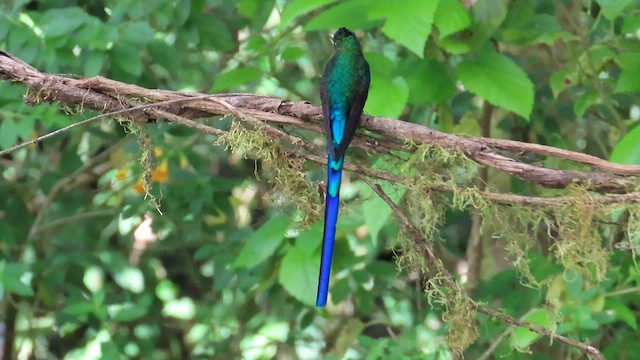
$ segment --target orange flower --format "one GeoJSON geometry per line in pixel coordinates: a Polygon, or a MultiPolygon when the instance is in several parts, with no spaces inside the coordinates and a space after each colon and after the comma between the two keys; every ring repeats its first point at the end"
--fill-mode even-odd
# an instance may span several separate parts
{"type": "Polygon", "coordinates": [[[153,171],[152,176],[152,181],[158,183],[165,183],[169,177],[168,165],[168,161],[166,159],[161,162],[161,164],[153,171]]]}

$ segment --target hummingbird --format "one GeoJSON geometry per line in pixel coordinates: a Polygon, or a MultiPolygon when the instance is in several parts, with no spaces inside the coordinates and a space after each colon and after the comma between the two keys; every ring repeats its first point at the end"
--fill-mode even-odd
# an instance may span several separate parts
{"type": "Polygon", "coordinates": [[[370,70],[369,65],[363,55],[360,43],[353,32],[343,27],[338,30],[332,38],[334,50],[324,70],[320,91],[328,158],[328,167],[327,188],[325,204],[325,217],[322,249],[316,306],[321,307],[326,306],[339,206],[339,194],[345,153],[360,123],[360,120],[368,94],[370,82],[370,70]]]}

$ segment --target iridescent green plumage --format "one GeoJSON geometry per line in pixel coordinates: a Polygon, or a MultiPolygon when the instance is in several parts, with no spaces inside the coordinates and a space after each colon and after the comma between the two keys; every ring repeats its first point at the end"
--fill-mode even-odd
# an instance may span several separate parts
{"type": "Polygon", "coordinates": [[[334,51],[325,69],[322,80],[321,93],[325,133],[327,142],[328,164],[328,175],[322,255],[316,306],[325,306],[328,293],[328,288],[339,205],[339,192],[344,161],[344,155],[359,125],[363,108],[367,98],[370,81],[370,73],[369,66],[363,55],[359,42],[354,33],[345,28],[340,28],[333,37],[334,51]]]}

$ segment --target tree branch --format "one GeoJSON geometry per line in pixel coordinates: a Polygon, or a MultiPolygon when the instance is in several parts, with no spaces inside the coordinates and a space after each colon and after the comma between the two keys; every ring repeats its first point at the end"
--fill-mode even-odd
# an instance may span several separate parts
{"type": "MultiPolygon", "coordinates": [[[[385,201],[392,210],[393,213],[403,226],[417,248],[422,252],[423,256],[429,263],[438,267],[438,271],[445,275],[443,281],[450,289],[456,289],[460,287],[453,279],[452,275],[442,266],[437,264],[441,264],[435,253],[426,240],[422,238],[420,232],[403,212],[382,189],[379,185],[374,184],[366,178],[361,176],[361,180],[367,184],[379,197],[385,201]]],[[[548,329],[539,326],[516,318],[501,311],[492,309],[473,302],[475,311],[495,318],[507,324],[524,327],[541,335],[546,336],[581,350],[588,355],[592,356],[595,360],[606,360],[600,351],[595,347],[585,343],[574,340],[558,334],[548,329]]]]}
{"type": "MultiPolygon", "coordinates": [[[[119,111],[131,108],[131,100],[154,102],[173,101],[153,109],[129,110],[126,115],[135,121],[147,122],[161,116],[171,121],[172,115],[189,120],[205,117],[243,114],[263,122],[295,126],[316,131],[320,131],[321,111],[319,107],[303,101],[293,102],[277,98],[250,94],[225,94],[209,95],[173,91],[148,89],[103,78],[76,79],[42,73],[29,65],[5,52],[0,51],[0,79],[23,83],[30,90],[24,100],[31,105],[44,101],[51,102],[55,101],[103,113],[119,111]]],[[[464,138],[460,136],[442,133],[424,126],[398,120],[378,117],[363,116],[362,127],[380,137],[358,135],[352,145],[371,151],[403,150],[403,144],[409,142],[419,144],[435,145],[462,153],[477,162],[500,170],[522,179],[550,188],[563,188],[575,183],[581,184],[594,191],[620,193],[630,192],[639,184],[636,176],[640,176],[640,166],[614,164],[592,156],[545,146],[514,141],[484,138],[464,138]],[[531,152],[547,156],[552,156],[591,166],[608,172],[558,170],[524,163],[512,158],[496,153],[497,149],[516,153],[531,152]]]]}

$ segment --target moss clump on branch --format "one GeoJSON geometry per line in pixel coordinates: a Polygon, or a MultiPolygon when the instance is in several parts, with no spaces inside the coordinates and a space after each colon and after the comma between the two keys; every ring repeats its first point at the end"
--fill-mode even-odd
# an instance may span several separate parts
{"type": "Polygon", "coordinates": [[[301,217],[299,226],[303,228],[310,226],[321,218],[323,209],[318,190],[308,178],[304,170],[304,159],[292,156],[280,147],[277,141],[270,138],[260,129],[247,129],[237,121],[232,124],[228,133],[220,137],[216,143],[221,144],[233,152],[239,152],[246,158],[250,157],[261,161],[262,167],[262,174],[273,187],[265,199],[276,205],[286,205],[291,206],[298,210],[301,217]]]}
{"type": "Polygon", "coordinates": [[[568,205],[559,208],[554,211],[558,235],[552,246],[557,259],[566,269],[575,270],[587,278],[591,278],[597,281],[604,280],[609,265],[610,247],[605,247],[604,240],[600,233],[597,219],[604,219],[611,211],[611,206],[605,206],[597,204],[586,189],[580,186],[573,186],[569,188],[571,201],[568,205]]]}

